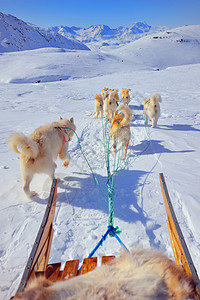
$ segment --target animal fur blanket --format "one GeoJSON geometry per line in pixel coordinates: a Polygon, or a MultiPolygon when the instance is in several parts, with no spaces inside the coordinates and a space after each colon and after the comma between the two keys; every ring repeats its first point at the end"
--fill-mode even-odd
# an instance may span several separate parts
{"type": "Polygon", "coordinates": [[[195,290],[195,284],[192,278],[186,275],[182,267],[178,266],[162,253],[158,251],[150,249],[146,250],[142,249],[134,249],[129,253],[125,253],[119,258],[114,260],[108,265],[104,265],[86,274],[67,280],[54,283],[53,284],[44,279],[39,278],[34,281],[24,291],[13,299],[34,300],[90,300],[158,300],[165,300],[169,299],[184,300],[198,299],[195,290]]]}

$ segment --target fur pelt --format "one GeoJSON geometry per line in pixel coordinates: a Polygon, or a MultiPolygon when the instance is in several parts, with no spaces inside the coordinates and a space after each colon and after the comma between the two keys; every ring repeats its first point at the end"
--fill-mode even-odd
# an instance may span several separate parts
{"type": "Polygon", "coordinates": [[[98,267],[91,272],[65,281],[52,283],[40,278],[32,282],[25,290],[25,291],[14,298],[16,300],[20,299],[23,300],[85,300],[147,300],[186,300],[197,299],[194,281],[191,277],[187,276],[182,267],[178,266],[162,253],[156,250],[148,249],[149,250],[139,249],[134,249],[129,253],[125,253],[119,258],[114,260],[111,264],[98,267]]]}

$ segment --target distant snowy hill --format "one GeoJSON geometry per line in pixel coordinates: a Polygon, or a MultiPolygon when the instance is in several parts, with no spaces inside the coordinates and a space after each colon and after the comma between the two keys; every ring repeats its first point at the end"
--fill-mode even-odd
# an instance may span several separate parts
{"type": "Polygon", "coordinates": [[[81,42],[88,43],[96,41],[105,40],[118,39],[122,39],[123,41],[132,40],[136,38],[136,35],[138,35],[137,38],[142,34],[154,31],[162,30],[166,28],[167,27],[152,27],[144,22],[136,22],[129,28],[123,27],[121,26],[117,28],[113,29],[112,30],[109,26],[103,25],[95,25],[91,26],[88,28],[73,27],[61,26],[52,27],[51,30],[53,30],[58,33],[64,36],[70,38],[68,37],[74,38],[81,41],[81,42]]]}
{"type": "Polygon", "coordinates": [[[130,67],[134,68],[138,65],[142,65],[146,67],[162,69],[172,66],[200,63],[200,25],[193,25],[189,26],[185,26],[161,32],[148,35],[141,38],[124,46],[119,47],[112,49],[109,53],[115,56],[122,58],[124,63],[129,61],[130,67]]]}
{"type": "Polygon", "coordinates": [[[27,23],[11,15],[0,13],[0,52],[8,52],[15,51],[28,50],[47,47],[54,47],[70,49],[89,50],[89,48],[79,41],[70,39],[62,36],[54,31],[47,29],[41,28],[27,23]]]}

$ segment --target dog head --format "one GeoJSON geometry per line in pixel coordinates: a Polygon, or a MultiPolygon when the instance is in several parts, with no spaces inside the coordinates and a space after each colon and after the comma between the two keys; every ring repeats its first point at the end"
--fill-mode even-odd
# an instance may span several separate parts
{"type": "Polygon", "coordinates": [[[104,88],[103,90],[102,88],[101,94],[103,99],[105,100],[106,96],[107,98],[109,94],[109,88],[104,88]]]}
{"type": "Polygon", "coordinates": [[[102,103],[103,102],[102,95],[100,94],[96,94],[95,97],[94,97],[97,102],[102,103]]]}
{"type": "Polygon", "coordinates": [[[122,91],[122,98],[124,98],[129,99],[130,95],[129,96],[129,91],[131,91],[131,89],[129,89],[123,88],[122,91]]]}
{"type": "Polygon", "coordinates": [[[118,107],[118,103],[120,99],[119,100],[118,89],[110,89],[110,95],[109,93],[110,97],[110,98],[114,99],[116,102],[116,103],[118,107]]]}
{"type": "Polygon", "coordinates": [[[65,128],[67,132],[67,134],[68,134],[70,138],[72,138],[76,129],[76,126],[75,126],[73,117],[72,116],[69,120],[64,118],[60,117],[60,119],[58,123],[58,126],[63,127],[67,127],[65,128]]]}

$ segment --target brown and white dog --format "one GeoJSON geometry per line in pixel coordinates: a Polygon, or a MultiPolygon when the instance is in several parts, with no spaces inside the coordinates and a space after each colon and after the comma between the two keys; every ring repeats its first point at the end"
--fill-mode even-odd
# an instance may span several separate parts
{"type": "Polygon", "coordinates": [[[182,266],[178,266],[174,263],[166,256],[162,252],[151,249],[135,249],[128,253],[124,253],[121,257],[114,260],[108,265],[104,265],[86,274],[64,281],[60,281],[53,283],[39,277],[34,281],[20,294],[13,299],[15,300],[106,300],[157,300],[187,300],[198,299],[195,288],[195,284],[192,278],[186,274],[182,266]]]}
{"type": "Polygon", "coordinates": [[[30,184],[33,177],[36,173],[44,173],[50,176],[51,179],[53,180],[55,176],[56,160],[59,154],[59,158],[64,161],[63,166],[66,167],[69,165],[70,157],[68,151],[68,143],[74,134],[74,132],[76,129],[73,118],[69,120],[60,118],[60,121],[58,122],[46,124],[38,128],[29,136],[27,136],[22,133],[16,133],[12,134],[8,140],[8,144],[11,149],[15,152],[20,154],[20,165],[21,173],[23,181],[23,189],[25,193],[29,198],[33,197],[38,194],[34,191],[30,191],[30,184]],[[58,128],[59,127],[67,127],[66,129],[58,128]],[[17,149],[20,148],[20,151],[17,149]]]}
{"type": "Polygon", "coordinates": [[[109,96],[105,98],[103,108],[106,115],[107,120],[109,121],[107,122],[111,122],[115,111],[116,111],[117,107],[116,96],[117,92],[115,91],[111,91],[109,94],[109,96]]]}
{"type": "Polygon", "coordinates": [[[151,98],[145,97],[143,102],[144,106],[145,123],[148,124],[148,118],[151,122],[152,120],[152,128],[156,127],[157,125],[158,119],[160,116],[160,104],[158,104],[162,102],[161,96],[157,93],[152,93],[150,97],[151,98]]]}
{"type": "Polygon", "coordinates": [[[117,144],[118,140],[121,142],[121,146],[120,147],[124,148],[124,154],[122,159],[124,160],[126,159],[127,151],[129,144],[129,143],[131,136],[130,125],[129,125],[133,117],[133,115],[131,109],[126,105],[120,105],[118,108],[118,110],[120,110],[124,113],[124,117],[122,113],[119,114],[117,113],[116,112],[112,120],[112,126],[111,124],[110,134],[109,134],[113,141],[113,150],[116,151],[117,144]]]}
{"type": "Polygon", "coordinates": [[[96,117],[97,119],[100,113],[100,117],[103,117],[103,99],[101,94],[96,94],[95,97],[95,107],[96,117]]]}
{"type": "Polygon", "coordinates": [[[129,91],[131,91],[131,89],[128,89],[122,88],[122,101],[124,105],[128,105],[130,101],[130,98],[129,91]]]}

